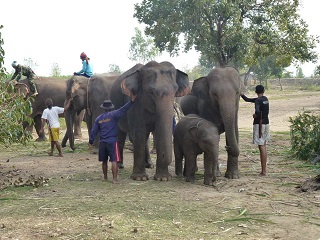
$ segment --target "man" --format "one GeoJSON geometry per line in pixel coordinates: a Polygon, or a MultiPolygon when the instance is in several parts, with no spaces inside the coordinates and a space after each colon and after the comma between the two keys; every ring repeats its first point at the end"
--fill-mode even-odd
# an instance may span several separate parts
{"type": "Polygon", "coordinates": [[[253,115],[254,120],[253,123],[253,143],[258,145],[260,154],[261,167],[261,171],[260,176],[265,176],[266,174],[267,157],[266,146],[267,143],[270,139],[269,120],[268,116],[269,112],[269,103],[268,99],[264,94],[264,87],[261,85],[257,85],[255,91],[258,96],[257,98],[248,98],[244,95],[241,95],[244,101],[249,102],[253,102],[255,105],[255,112],[253,115]]]}
{"type": "Polygon", "coordinates": [[[118,133],[118,120],[127,112],[134,102],[136,96],[132,96],[132,100],[128,102],[120,108],[114,111],[114,106],[110,100],[105,100],[100,107],[105,109],[105,113],[100,114],[96,119],[90,134],[89,142],[89,146],[92,147],[95,138],[98,132],[100,136],[99,145],[99,154],[98,159],[102,164],[103,175],[105,180],[107,180],[108,164],[108,156],[112,166],[113,183],[119,183],[118,176],[118,164],[116,163],[120,161],[120,154],[118,146],[118,141],[119,141],[117,137],[118,133]]]}
{"type": "Polygon", "coordinates": [[[56,106],[53,106],[53,102],[52,99],[48,98],[45,102],[46,107],[47,107],[43,112],[41,119],[42,119],[42,123],[40,131],[40,135],[44,130],[44,126],[47,121],[47,123],[49,131],[49,139],[51,143],[51,151],[49,152],[49,156],[53,156],[54,147],[55,145],[57,149],[59,153],[58,153],[57,157],[63,157],[60,143],[59,142],[60,125],[59,120],[59,114],[64,113],[69,107],[72,100],[72,98],[70,98],[64,108],[56,106]]]}
{"type": "Polygon", "coordinates": [[[89,57],[83,52],[82,52],[80,56],[80,58],[82,62],[82,69],[78,72],[74,72],[74,75],[80,76],[84,76],[88,78],[91,78],[93,75],[93,68],[89,57]]]}
{"type": "Polygon", "coordinates": [[[18,81],[21,79],[22,75],[27,77],[28,80],[30,85],[30,89],[32,94],[31,96],[35,96],[38,95],[38,94],[35,83],[34,82],[34,78],[35,74],[31,68],[26,66],[23,66],[17,63],[17,61],[13,61],[12,66],[15,70],[15,72],[12,77],[11,80],[15,80],[18,81]]]}

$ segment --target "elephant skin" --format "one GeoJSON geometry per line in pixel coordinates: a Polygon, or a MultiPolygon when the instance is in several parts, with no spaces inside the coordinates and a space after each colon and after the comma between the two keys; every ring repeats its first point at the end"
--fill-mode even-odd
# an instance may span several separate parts
{"type": "Polygon", "coordinates": [[[176,126],[174,133],[174,144],[175,166],[175,172],[177,176],[182,176],[182,162],[184,157],[185,159],[184,175],[187,182],[194,182],[197,165],[197,155],[204,153],[204,185],[211,185],[216,179],[217,174],[218,164],[219,146],[220,136],[218,128],[213,123],[202,118],[195,114],[189,114],[189,115],[182,117],[176,126]]]}
{"type": "MultiPolygon", "coordinates": [[[[34,79],[38,93],[38,95],[31,101],[33,110],[30,117],[34,119],[34,123],[36,131],[38,135],[37,141],[46,141],[45,133],[39,133],[41,126],[41,118],[43,110],[47,107],[45,105],[45,101],[48,97],[52,99],[55,106],[63,107],[64,106],[66,87],[66,80],[56,78],[44,77],[38,77],[34,79]]],[[[22,94],[24,94],[26,98],[30,97],[30,85],[28,79],[23,79],[15,84],[15,92],[22,94]]],[[[81,127],[82,119],[83,121],[84,111],[75,119],[76,122],[74,126],[74,133],[77,138],[82,138],[81,127]]],[[[61,145],[64,146],[67,140],[66,135],[63,140],[61,145]]],[[[59,116],[63,118],[63,114],[59,116]]],[[[27,127],[25,123],[23,127],[27,127]]]]}
{"type": "Polygon", "coordinates": [[[225,132],[226,140],[226,148],[228,156],[225,177],[232,179],[239,178],[238,164],[239,150],[238,141],[239,143],[238,124],[238,114],[240,94],[246,92],[245,87],[241,81],[237,70],[231,67],[226,67],[224,68],[213,68],[207,77],[202,77],[194,81],[192,88],[191,94],[186,96],[181,99],[180,104],[182,110],[185,115],[192,114],[196,114],[200,117],[212,122],[219,130],[219,135],[225,132]]]}
{"type": "Polygon", "coordinates": [[[125,96],[123,92],[128,95],[137,95],[135,102],[124,117],[119,120],[119,146],[122,157],[126,133],[129,132],[130,139],[132,139],[134,160],[131,178],[135,180],[148,180],[149,178],[145,171],[146,163],[150,158],[148,139],[149,134],[153,132],[155,141],[157,158],[156,161],[156,172],[153,179],[164,181],[171,180],[172,176],[169,174],[168,167],[172,160],[172,130],[174,107],[174,98],[187,94],[190,92],[188,75],[177,69],[169,62],[160,62],[151,61],[144,65],[140,64],[136,65],[121,75],[113,85],[111,91],[111,99],[116,108],[123,106],[126,102],[130,100],[130,96],[125,96]]]}
{"type": "MultiPolygon", "coordinates": [[[[85,110],[85,118],[88,130],[89,135],[95,120],[104,110],[100,106],[104,100],[110,99],[110,91],[111,87],[117,78],[118,78],[119,74],[109,73],[105,74],[95,74],[92,78],[88,78],[81,76],[72,76],[67,82],[67,86],[66,90],[64,94],[65,101],[72,97],[73,99],[69,108],[65,113],[65,117],[67,126],[67,132],[71,149],[75,150],[73,131],[72,133],[73,126],[75,122],[75,116],[81,112],[81,111],[85,110]]],[[[99,147],[98,146],[98,138],[96,138],[94,144],[95,148],[99,147]]]]}

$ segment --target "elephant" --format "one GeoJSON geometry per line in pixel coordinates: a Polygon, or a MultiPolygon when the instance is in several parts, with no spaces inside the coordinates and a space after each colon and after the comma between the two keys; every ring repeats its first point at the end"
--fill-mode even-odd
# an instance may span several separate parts
{"type": "Polygon", "coordinates": [[[211,185],[216,179],[217,174],[218,164],[219,146],[220,136],[218,128],[213,123],[202,118],[195,114],[189,114],[189,115],[182,117],[176,126],[174,133],[174,142],[175,168],[175,172],[177,176],[182,176],[182,164],[183,158],[185,158],[185,162],[183,174],[185,177],[187,182],[194,182],[197,165],[196,163],[198,155],[204,153],[204,185],[211,185]]]}
{"type": "MultiPolygon", "coordinates": [[[[56,78],[46,77],[37,77],[34,81],[37,87],[38,93],[37,97],[33,97],[32,104],[32,112],[30,116],[34,121],[35,128],[38,135],[37,141],[46,141],[45,133],[39,133],[41,126],[41,116],[43,111],[46,107],[45,105],[45,101],[47,98],[51,98],[55,106],[63,107],[64,106],[66,87],[66,80],[56,78]]],[[[14,91],[20,94],[24,94],[26,98],[31,97],[30,89],[30,85],[28,79],[24,79],[14,84],[14,91]]],[[[81,124],[83,120],[84,115],[84,111],[76,118],[74,128],[74,135],[78,138],[82,138],[81,128],[81,124]]],[[[65,135],[61,145],[65,147],[67,139],[65,135]]],[[[23,127],[28,127],[25,123],[23,127]]],[[[60,116],[63,117],[63,115],[60,116]]]]}
{"type": "MultiPolygon", "coordinates": [[[[70,147],[71,149],[75,150],[73,133],[72,131],[75,120],[75,116],[81,112],[81,111],[85,110],[85,117],[89,135],[95,120],[104,110],[100,106],[105,99],[110,99],[110,90],[112,85],[120,74],[110,73],[104,74],[95,74],[92,78],[88,78],[81,76],[72,76],[67,82],[66,92],[64,92],[66,101],[72,97],[73,99],[69,108],[65,113],[65,116],[70,147]]],[[[98,146],[98,138],[96,138],[94,144],[97,149],[98,146]]]]}
{"type": "Polygon", "coordinates": [[[154,176],[154,180],[163,181],[171,180],[172,176],[169,173],[168,167],[172,161],[172,129],[174,109],[174,98],[190,93],[189,83],[189,79],[187,74],[175,68],[171,63],[166,61],[162,62],[150,61],[144,65],[142,64],[137,64],[121,75],[116,81],[112,87],[110,95],[112,101],[117,109],[129,101],[131,95],[137,95],[134,103],[125,116],[119,120],[118,124],[119,130],[119,147],[121,156],[123,156],[123,148],[127,132],[133,143],[133,158],[134,156],[133,171],[130,177],[134,180],[140,180],[144,181],[149,179],[145,169],[147,165],[146,164],[150,158],[148,142],[148,136],[152,131],[155,137],[157,157],[156,162],[156,172],[154,176]]]}
{"type": "Polygon", "coordinates": [[[196,114],[200,117],[212,122],[219,130],[219,135],[225,132],[226,140],[226,148],[228,157],[227,162],[227,169],[224,176],[230,179],[239,178],[238,162],[239,152],[238,114],[240,93],[241,94],[245,92],[245,87],[241,81],[237,70],[231,67],[226,67],[222,68],[213,68],[206,77],[202,77],[194,81],[191,92],[191,94],[183,97],[180,102],[180,105],[184,114],[187,115],[192,113],[196,114]]]}

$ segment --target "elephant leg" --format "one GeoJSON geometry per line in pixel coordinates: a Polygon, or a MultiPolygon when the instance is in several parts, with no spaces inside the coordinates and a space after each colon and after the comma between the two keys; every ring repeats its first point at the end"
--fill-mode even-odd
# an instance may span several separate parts
{"type": "Polygon", "coordinates": [[[142,129],[135,129],[133,135],[133,142],[134,156],[133,171],[131,175],[132,180],[145,181],[149,179],[145,169],[146,161],[145,159],[146,155],[146,151],[147,141],[146,134],[145,132],[144,134],[142,129]]]}
{"type": "Polygon", "coordinates": [[[154,168],[154,164],[152,163],[149,149],[149,141],[150,143],[149,138],[150,134],[148,132],[147,137],[147,139],[145,151],[145,168],[152,168],[150,169],[154,168]]]}
{"type": "Polygon", "coordinates": [[[34,119],[35,128],[38,136],[39,137],[35,140],[38,141],[45,141],[47,140],[45,136],[44,131],[40,134],[41,124],[42,124],[41,121],[41,115],[39,114],[35,116],[34,119]]]}
{"type": "Polygon", "coordinates": [[[82,139],[81,125],[83,121],[85,113],[85,110],[82,110],[78,116],[77,114],[75,118],[74,131],[74,138],[77,139],[82,139]]]}
{"type": "Polygon", "coordinates": [[[118,162],[118,166],[121,170],[122,169],[124,168],[123,159],[123,151],[125,143],[127,137],[127,133],[122,131],[119,129],[118,135],[119,143],[118,141],[119,145],[120,158],[120,162],[118,162]]]}
{"type": "Polygon", "coordinates": [[[195,179],[196,165],[197,155],[195,154],[189,154],[186,156],[185,163],[185,178],[187,182],[191,182],[194,183],[195,179]]]}
{"type": "Polygon", "coordinates": [[[182,170],[183,166],[182,168],[183,156],[183,151],[181,147],[177,141],[174,141],[174,148],[175,164],[175,174],[178,176],[182,176],[182,170]]]}
{"type": "MultiPolygon", "coordinates": [[[[227,152],[228,156],[227,161],[227,169],[225,175],[226,178],[233,179],[237,179],[239,178],[238,161],[238,156],[232,156],[232,155],[227,147],[227,152]]],[[[226,142],[227,146],[229,146],[228,143],[227,139],[226,142]]]]}

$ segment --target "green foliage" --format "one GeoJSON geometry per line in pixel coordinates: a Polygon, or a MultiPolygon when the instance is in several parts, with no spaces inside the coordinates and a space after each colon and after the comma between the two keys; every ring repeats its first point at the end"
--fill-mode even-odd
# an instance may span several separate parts
{"type": "Polygon", "coordinates": [[[304,113],[299,113],[299,115],[295,117],[290,117],[289,121],[291,124],[290,128],[291,140],[291,153],[299,159],[304,160],[311,160],[317,156],[320,152],[320,117],[306,112],[302,112],[304,113]]]}
{"type": "MultiPolygon", "coordinates": [[[[32,112],[31,100],[24,100],[24,96],[20,96],[13,92],[14,86],[10,83],[6,83],[5,81],[7,78],[6,70],[3,66],[3,61],[5,52],[2,47],[3,43],[3,40],[0,33],[0,144],[7,146],[13,143],[20,143],[25,144],[31,137],[30,132],[24,131],[22,123],[26,121],[26,122],[31,123],[32,119],[27,116],[32,112]]],[[[1,24],[0,30],[4,27],[1,24]]]]}
{"type": "Polygon", "coordinates": [[[54,63],[52,64],[51,73],[51,77],[56,77],[56,78],[61,76],[61,69],[58,64],[59,63],[54,63]]]}
{"type": "Polygon", "coordinates": [[[303,73],[303,71],[301,67],[298,67],[296,70],[296,77],[299,78],[304,78],[305,77],[303,73]]]}
{"type": "Polygon", "coordinates": [[[119,66],[115,64],[109,64],[109,72],[112,72],[121,74],[122,72],[119,66]]]}
{"type": "Polygon", "coordinates": [[[195,66],[191,69],[184,69],[184,72],[189,75],[188,76],[191,82],[192,81],[193,81],[201,77],[206,76],[209,74],[210,70],[210,69],[197,65],[198,66],[195,66]]]}
{"type": "Polygon", "coordinates": [[[131,41],[129,52],[130,56],[129,57],[130,60],[135,61],[139,63],[145,63],[151,60],[154,60],[158,55],[159,57],[159,49],[155,46],[153,41],[151,38],[145,37],[141,31],[137,28],[135,28],[135,36],[131,38],[132,43],[131,41]]]}
{"type": "Polygon", "coordinates": [[[140,3],[135,4],[135,10],[134,17],[146,25],[145,34],[152,37],[157,47],[162,51],[167,51],[172,55],[177,55],[182,48],[186,52],[194,48],[207,58],[211,62],[221,66],[241,63],[250,66],[254,65],[259,57],[265,57],[276,54],[282,56],[285,64],[289,66],[291,62],[298,60],[302,62],[316,60],[318,56],[314,50],[319,37],[308,35],[308,26],[297,13],[301,0],[263,0],[259,1],[247,0],[224,0],[220,1],[212,0],[179,0],[162,2],[162,0],[144,0],[140,3]]]}

